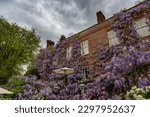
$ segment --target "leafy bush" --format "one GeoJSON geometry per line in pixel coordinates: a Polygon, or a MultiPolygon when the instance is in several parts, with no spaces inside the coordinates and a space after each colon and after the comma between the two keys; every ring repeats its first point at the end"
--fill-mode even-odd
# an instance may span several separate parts
{"type": "Polygon", "coordinates": [[[23,93],[23,88],[21,87],[25,84],[23,80],[21,79],[19,78],[21,77],[14,77],[10,79],[9,79],[8,83],[2,86],[12,92],[14,93],[12,94],[10,94],[1,96],[1,99],[15,99],[16,95],[19,93],[23,93]]]}
{"type": "Polygon", "coordinates": [[[127,92],[127,96],[129,99],[138,100],[146,99],[150,99],[150,86],[147,86],[145,89],[141,88],[137,88],[135,85],[134,88],[133,86],[129,92],[127,92]]]}

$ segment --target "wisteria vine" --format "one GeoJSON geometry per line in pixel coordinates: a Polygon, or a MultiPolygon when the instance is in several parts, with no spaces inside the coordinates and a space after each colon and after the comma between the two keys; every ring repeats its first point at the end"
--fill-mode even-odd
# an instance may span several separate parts
{"type": "Polygon", "coordinates": [[[145,71],[147,70],[150,65],[150,51],[148,51],[150,46],[150,42],[147,40],[141,40],[134,26],[134,21],[139,17],[138,15],[140,14],[148,20],[146,22],[150,30],[150,18],[149,14],[150,5],[150,1],[147,1],[135,7],[130,10],[126,11],[122,11],[114,15],[114,24],[112,28],[116,33],[119,40],[120,44],[115,46],[102,48],[97,50],[96,54],[96,58],[92,65],[92,69],[90,69],[90,73],[91,73],[95,80],[89,83],[85,84],[80,84],[78,81],[82,79],[82,66],[88,64],[88,62],[81,54],[81,46],[78,38],[68,40],[62,37],[55,47],[55,51],[51,52],[45,49],[41,50],[37,58],[36,64],[38,72],[38,76],[31,76],[23,78],[26,83],[23,87],[24,91],[23,93],[17,95],[16,99],[79,99],[129,99],[125,97],[126,92],[130,90],[132,86],[136,86],[143,89],[150,85],[150,77],[139,73],[133,76],[134,71],[136,73],[139,69],[147,68],[145,71]],[[75,73],[68,76],[68,84],[65,84],[62,79],[65,76],[56,74],[52,72],[53,70],[62,67],[67,67],[75,69],[75,73]],[[64,56],[66,52],[65,45],[72,43],[72,56],[69,60],[64,56]],[[58,61],[60,64],[58,65],[58,61]]]}

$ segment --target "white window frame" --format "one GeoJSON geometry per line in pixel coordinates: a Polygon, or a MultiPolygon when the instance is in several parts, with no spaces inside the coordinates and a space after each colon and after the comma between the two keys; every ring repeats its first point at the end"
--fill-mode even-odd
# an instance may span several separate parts
{"type": "Polygon", "coordinates": [[[71,58],[72,54],[72,46],[68,46],[70,47],[66,48],[66,58],[69,59],[71,58]]]}
{"type": "Polygon", "coordinates": [[[147,24],[146,25],[146,20],[149,20],[145,18],[142,18],[134,22],[134,26],[138,34],[141,38],[144,37],[149,36],[150,34],[149,28],[147,24]]]}
{"type": "Polygon", "coordinates": [[[118,37],[117,39],[116,32],[112,30],[111,30],[107,32],[107,34],[109,42],[109,46],[114,46],[119,44],[118,37]]]}
{"type": "Polygon", "coordinates": [[[83,68],[82,71],[82,73],[83,79],[81,80],[85,81],[89,79],[89,68],[85,67],[87,68],[83,68]]]}
{"type": "Polygon", "coordinates": [[[86,41],[81,42],[81,55],[85,55],[89,54],[89,47],[88,40],[84,40],[86,41]]]}

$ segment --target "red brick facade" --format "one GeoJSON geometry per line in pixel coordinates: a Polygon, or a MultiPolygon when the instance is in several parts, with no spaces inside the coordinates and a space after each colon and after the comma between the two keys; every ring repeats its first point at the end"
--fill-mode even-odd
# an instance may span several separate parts
{"type": "MultiPolygon", "coordinates": [[[[89,54],[85,55],[86,58],[89,59],[89,64],[92,64],[93,60],[92,53],[94,53],[96,50],[97,46],[105,47],[110,45],[109,44],[108,36],[107,32],[111,30],[111,27],[114,21],[113,22],[113,17],[109,18],[110,19],[105,20],[105,17],[101,11],[100,11],[95,15],[97,15],[97,19],[98,23],[78,33],[72,36],[67,38],[68,40],[70,39],[77,38],[79,39],[81,43],[86,40],[88,40],[89,54]]],[[[150,35],[143,38],[147,39],[150,39],[150,35]]],[[[53,44],[50,45],[46,45],[48,46],[46,47],[51,49],[51,45],[53,46],[53,44]]],[[[127,11],[132,9],[133,8],[139,6],[137,5],[133,7],[127,10],[127,11]]],[[[138,17],[140,18],[143,16],[138,17]]],[[[141,3],[142,4],[145,2],[141,3]]],[[[67,44],[66,47],[68,46],[67,44]]],[[[49,44],[48,42],[47,44],[49,44]]]]}

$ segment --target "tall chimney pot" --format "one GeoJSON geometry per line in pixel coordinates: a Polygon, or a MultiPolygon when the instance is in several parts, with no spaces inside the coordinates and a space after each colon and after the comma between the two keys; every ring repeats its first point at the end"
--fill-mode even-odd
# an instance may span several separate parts
{"type": "Polygon", "coordinates": [[[105,17],[103,13],[100,11],[96,13],[97,17],[97,23],[99,24],[105,21],[105,17]]]}
{"type": "Polygon", "coordinates": [[[49,40],[47,40],[47,49],[51,50],[52,52],[54,48],[54,44],[55,44],[53,41],[49,40]]]}

